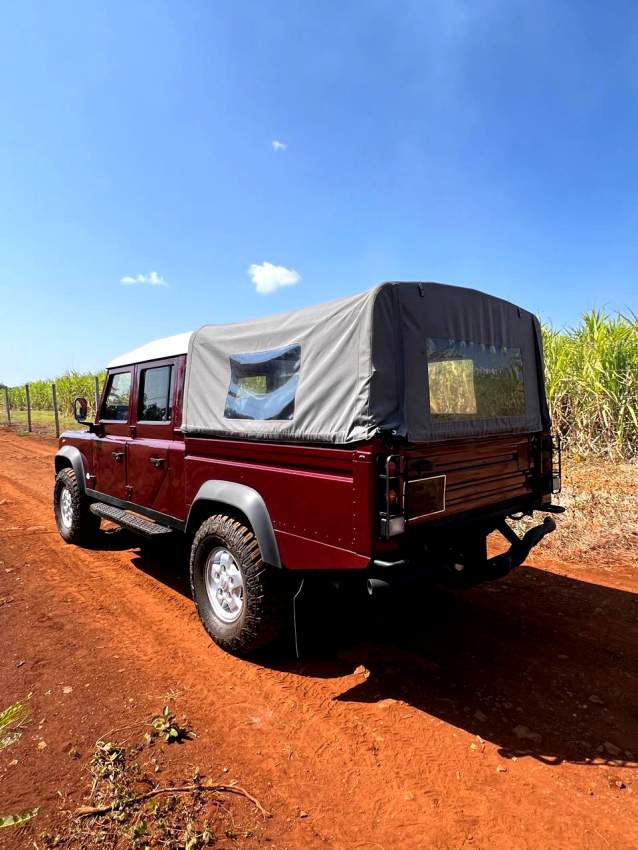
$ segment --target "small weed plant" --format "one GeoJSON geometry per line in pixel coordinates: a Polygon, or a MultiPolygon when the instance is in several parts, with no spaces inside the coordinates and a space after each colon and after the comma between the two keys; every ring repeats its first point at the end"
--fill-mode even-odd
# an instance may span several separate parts
{"type": "Polygon", "coordinates": [[[187,778],[177,782],[163,782],[156,776],[170,770],[167,760],[174,750],[166,745],[191,740],[196,737],[185,718],[179,724],[173,711],[166,706],[148,722],[151,728],[139,742],[128,746],[112,740],[97,740],[88,765],[91,783],[83,805],[73,812],[65,828],[58,834],[40,833],[38,847],[46,849],[83,850],[107,847],[119,850],[202,850],[229,836],[248,838],[254,833],[249,829],[237,831],[232,814],[222,805],[221,794],[230,793],[247,798],[262,815],[268,815],[256,799],[236,784],[220,785],[201,775],[199,768],[193,768],[187,778]]]}
{"type": "MultiPolygon", "coordinates": [[[[21,729],[29,714],[25,700],[19,700],[0,711],[0,751],[18,741],[22,733],[21,729]]],[[[39,811],[39,806],[16,814],[0,815],[0,829],[23,826],[37,815],[39,811]]]]}

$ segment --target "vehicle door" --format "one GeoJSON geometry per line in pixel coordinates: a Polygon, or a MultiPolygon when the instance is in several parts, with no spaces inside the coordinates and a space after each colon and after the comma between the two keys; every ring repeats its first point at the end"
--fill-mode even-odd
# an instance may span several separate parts
{"type": "Polygon", "coordinates": [[[169,451],[173,438],[175,399],[175,382],[176,364],[174,358],[137,365],[135,379],[135,408],[131,431],[132,438],[128,444],[127,468],[129,500],[137,505],[165,513],[170,513],[168,502],[170,488],[167,479],[169,472],[169,451]]]}
{"type": "Polygon", "coordinates": [[[130,440],[129,431],[130,406],[133,370],[132,366],[109,371],[99,416],[97,434],[94,445],[95,469],[95,479],[94,489],[107,495],[123,500],[127,499],[126,483],[127,475],[127,459],[126,454],[127,444],[130,440]]]}

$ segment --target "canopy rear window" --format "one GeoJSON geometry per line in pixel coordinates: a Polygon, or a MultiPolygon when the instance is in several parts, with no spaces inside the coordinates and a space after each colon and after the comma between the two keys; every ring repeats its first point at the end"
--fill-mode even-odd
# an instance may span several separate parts
{"type": "Polygon", "coordinates": [[[434,422],[439,421],[505,418],[517,418],[525,415],[525,397],[522,355],[520,348],[491,345],[456,339],[427,338],[427,357],[430,416],[434,422]]]}

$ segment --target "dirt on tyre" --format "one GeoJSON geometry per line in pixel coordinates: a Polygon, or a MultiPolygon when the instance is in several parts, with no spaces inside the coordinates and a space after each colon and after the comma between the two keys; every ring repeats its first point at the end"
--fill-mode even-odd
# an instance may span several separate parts
{"type": "Polygon", "coordinates": [[[211,638],[225,650],[238,655],[247,656],[276,644],[290,627],[291,619],[290,609],[291,599],[285,578],[277,569],[263,562],[258,544],[253,532],[239,521],[226,515],[215,515],[206,520],[197,531],[191,548],[190,567],[191,589],[200,619],[211,638]]]}
{"type": "Polygon", "coordinates": [[[70,468],[63,468],[56,476],[53,495],[54,511],[57,527],[61,536],[67,543],[88,545],[94,542],[98,534],[100,526],[100,518],[91,513],[88,500],[80,488],[74,471],[70,468]]]}

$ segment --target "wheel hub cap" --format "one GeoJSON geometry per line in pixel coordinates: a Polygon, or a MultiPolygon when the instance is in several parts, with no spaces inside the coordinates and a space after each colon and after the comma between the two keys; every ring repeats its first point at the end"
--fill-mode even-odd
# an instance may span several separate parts
{"type": "Polygon", "coordinates": [[[233,623],[238,619],[242,611],[244,603],[244,586],[242,574],[233,556],[226,548],[218,547],[211,551],[206,563],[205,572],[205,580],[207,595],[216,616],[224,623],[233,623]]]}
{"type": "Polygon", "coordinates": [[[62,523],[65,528],[71,528],[73,517],[73,510],[72,497],[70,491],[64,486],[60,498],[60,514],[62,523]]]}

